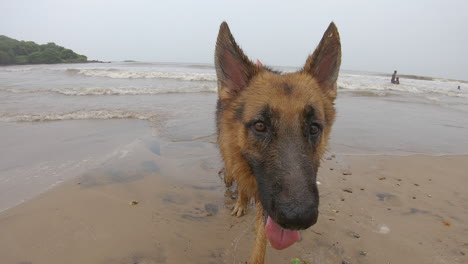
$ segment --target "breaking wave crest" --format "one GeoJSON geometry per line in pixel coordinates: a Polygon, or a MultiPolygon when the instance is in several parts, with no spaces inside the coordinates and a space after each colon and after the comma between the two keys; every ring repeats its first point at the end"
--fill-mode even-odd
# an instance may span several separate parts
{"type": "Polygon", "coordinates": [[[53,112],[51,113],[37,113],[15,114],[0,114],[0,121],[9,122],[40,122],[49,121],[72,120],[95,119],[101,120],[108,119],[129,119],[152,120],[150,121],[156,120],[160,118],[160,114],[154,113],[150,113],[134,112],[122,110],[80,110],[71,112],[57,113],[53,112]]]}
{"type": "Polygon", "coordinates": [[[101,77],[117,79],[173,79],[187,81],[216,81],[216,75],[209,73],[201,73],[179,72],[168,72],[146,71],[130,71],[115,69],[67,69],[67,72],[74,73],[86,76],[93,77],[101,77]]]}
{"type": "Polygon", "coordinates": [[[200,85],[193,87],[167,87],[163,88],[143,87],[87,87],[65,88],[50,88],[38,89],[16,88],[8,88],[0,89],[0,91],[4,91],[12,93],[33,93],[50,92],[57,93],[65,95],[74,96],[99,95],[150,95],[170,93],[188,93],[211,92],[216,92],[217,89],[215,84],[207,84],[205,85],[200,85]]]}

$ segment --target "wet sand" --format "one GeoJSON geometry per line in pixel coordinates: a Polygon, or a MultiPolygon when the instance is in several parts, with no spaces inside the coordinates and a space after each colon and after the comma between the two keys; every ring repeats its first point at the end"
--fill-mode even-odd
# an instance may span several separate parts
{"type": "MultiPolygon", "coordinates": [[[[131,148],[126,149],[125,155],[115,155],[98,166],[31,200],[0,213],[0,263],[30,264],[95,263],[247,263],[253,243],[254,207],[241,219],[229,215],[236,194],[222,185],[218,172],[222,166],[217,149],[212,137],[176,142],[154,137],[142,137],[134,140],[131,148]]],[[[448,156],[416,156],[348,155],[327,153],[319,172],[321,204],[318,224],[302,233],[302,240],[288,249],[277,251],[268,246],[266,263],[291,263],[291,259],[298,258],[309,264],[354,263],[468,263],[468,197],[465,187],[468,183],[467,173],[468,155],[448,156]]]]}

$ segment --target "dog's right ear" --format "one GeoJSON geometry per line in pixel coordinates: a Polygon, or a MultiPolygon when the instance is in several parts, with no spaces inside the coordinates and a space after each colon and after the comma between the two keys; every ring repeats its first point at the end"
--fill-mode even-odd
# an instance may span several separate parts
{"type": "Polygon", "coordinates": [[[223,22],[220,27],[216,45],[215,56],[215,65],[218,82],[218,91],[219,97],[223,100],[227,100],[236,96],[241,91],[246,88],[254,75],[258,73],[259,67],[250,61],[244,54],[240,47],[236,43],[230,31],[227,23],[223,22]]]}
{"type": "Polygon", "coordinates": [[[341,62],[341,46],[340,37],[336,25],[332,22],[324,34],[320,43],[312,55],[308,58],[304,67],[303,71],[313,76],[319,83],[322,89],[328,97],[334,100],[336,98],[337,92],[336,82],[338,77],[339,70],[341,62]]]}

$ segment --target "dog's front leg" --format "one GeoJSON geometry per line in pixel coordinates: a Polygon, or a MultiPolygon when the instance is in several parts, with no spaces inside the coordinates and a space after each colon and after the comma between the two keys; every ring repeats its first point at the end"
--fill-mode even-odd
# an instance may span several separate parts
{"type": "Polygon", "coordinates": [[[250,198],[245,192],[243,189],[238,187],[238,195],[236,203],[231,213],[231,215],[234,215],[238,217],[242,216],[245,214],[250,198]]]}
{"type": "Polygon", "coordinates": [[[264,261],[266,249],[266,238],[264,221],[263,208],[261,205],[260,201],[256,200],[256,209],[257,211],[255,228],[256,234],[255,243],[253,251],[250,260],[250,264],[264,264],[264,261]]]}

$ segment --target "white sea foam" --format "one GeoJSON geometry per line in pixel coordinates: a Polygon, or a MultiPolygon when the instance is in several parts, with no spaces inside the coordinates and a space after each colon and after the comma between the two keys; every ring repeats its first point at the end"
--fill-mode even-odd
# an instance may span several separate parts
{"type": "Polygon", "coordinates": [[[4,91],[12,93],[31,93],[52,92],[61,94],[66,95],[75,96],[98,95],[149,95],[169,93],[187,93],[210,92],[216,92],[217,89],[215,84],[202,84],[197,86],[191,87],[185,87],[181,86],[175,87],[165,87],[161,88],[145,87],[87,87],[65,88],[51,87],[39,89],[33,89],[21,87],[22,88],[0,88],[0,91],[4,91]]]}
{"type": "Polygon", "coordinates": [[[457,90],[458,86],[464,87],[468,84],[457,81],[443,79],[425,80],[405,78],[400,78],[401,85],[391,84],[388,77],[382,76],[353,74],[341,73],[338,82],[338,86],[340,89],[354,91],[379,91],[390,92],[392,91],[406,93],[417,95],[422,95],[426,97],[434,98],[437,96],[444,96],[468,98],[468,89],[457,90]]]}
{"type": "Polygon", "coordinates": [[[7,122],[35,122],[48,121],[71,120],[96,119],[132,119],[149,120],[154,121],[161,117],[158,113],[154,113],[134,112],[122,110],[78,110],[80,111],[64,112],[53,112],[17,114],[8,114],[0,113],[0,121],[7,122]]]}
{"type": "MultiPolygon", "coordinates": [[[[212,65],[169,64],[155,63],[112,63],[107,64],[45,65],[17,66],[0,67],[0,73],[12,80],[23,79],[30,81],[33,85],[0,86],[0,90],[15,93],[53,92],[68,95],[126,95],[199,92],[216,92],[216,75],[212,65]],[[151,88],[150,82],[157,84],[151,88]],[[70,83],[75,85],[68,89],[70,83]],[[91,88],[85,86],[91,84],[91,88]],[[31,74],[21,74],[27,72],[31,74]],[[36,83],[42,87],[37,87],[36,83]]],[[[425,78],[414,76],[400,76],[401,85],[390,84],[390,77],[382,74],[343,71],[339,74],[338,86],[341,90],[356,91],[370,91],[369,96],[389,95],[388,92],[405,93],[426,97],[432,100],[438,97],[455,97],[468,98],[468,86],[467,82],[436,78],[425,78]],[[456,89],[460,86],[461,90],[456,89]]],[[[298,70],[295,68],[279,67],[286,73],[298,70]]]]}
{"type": "Polygon", "coordinates": [[[68,69],[69,72],[75,72],[86,76],[95,77],[102,77],[120,79],[158,79],[156,78],[165,79],[174,79],[186,81],[216,81],[216,75],[211,73],[201,73],[179,72],[169,72],[147,71],[132,71],[112,69],[68,69]]]}

